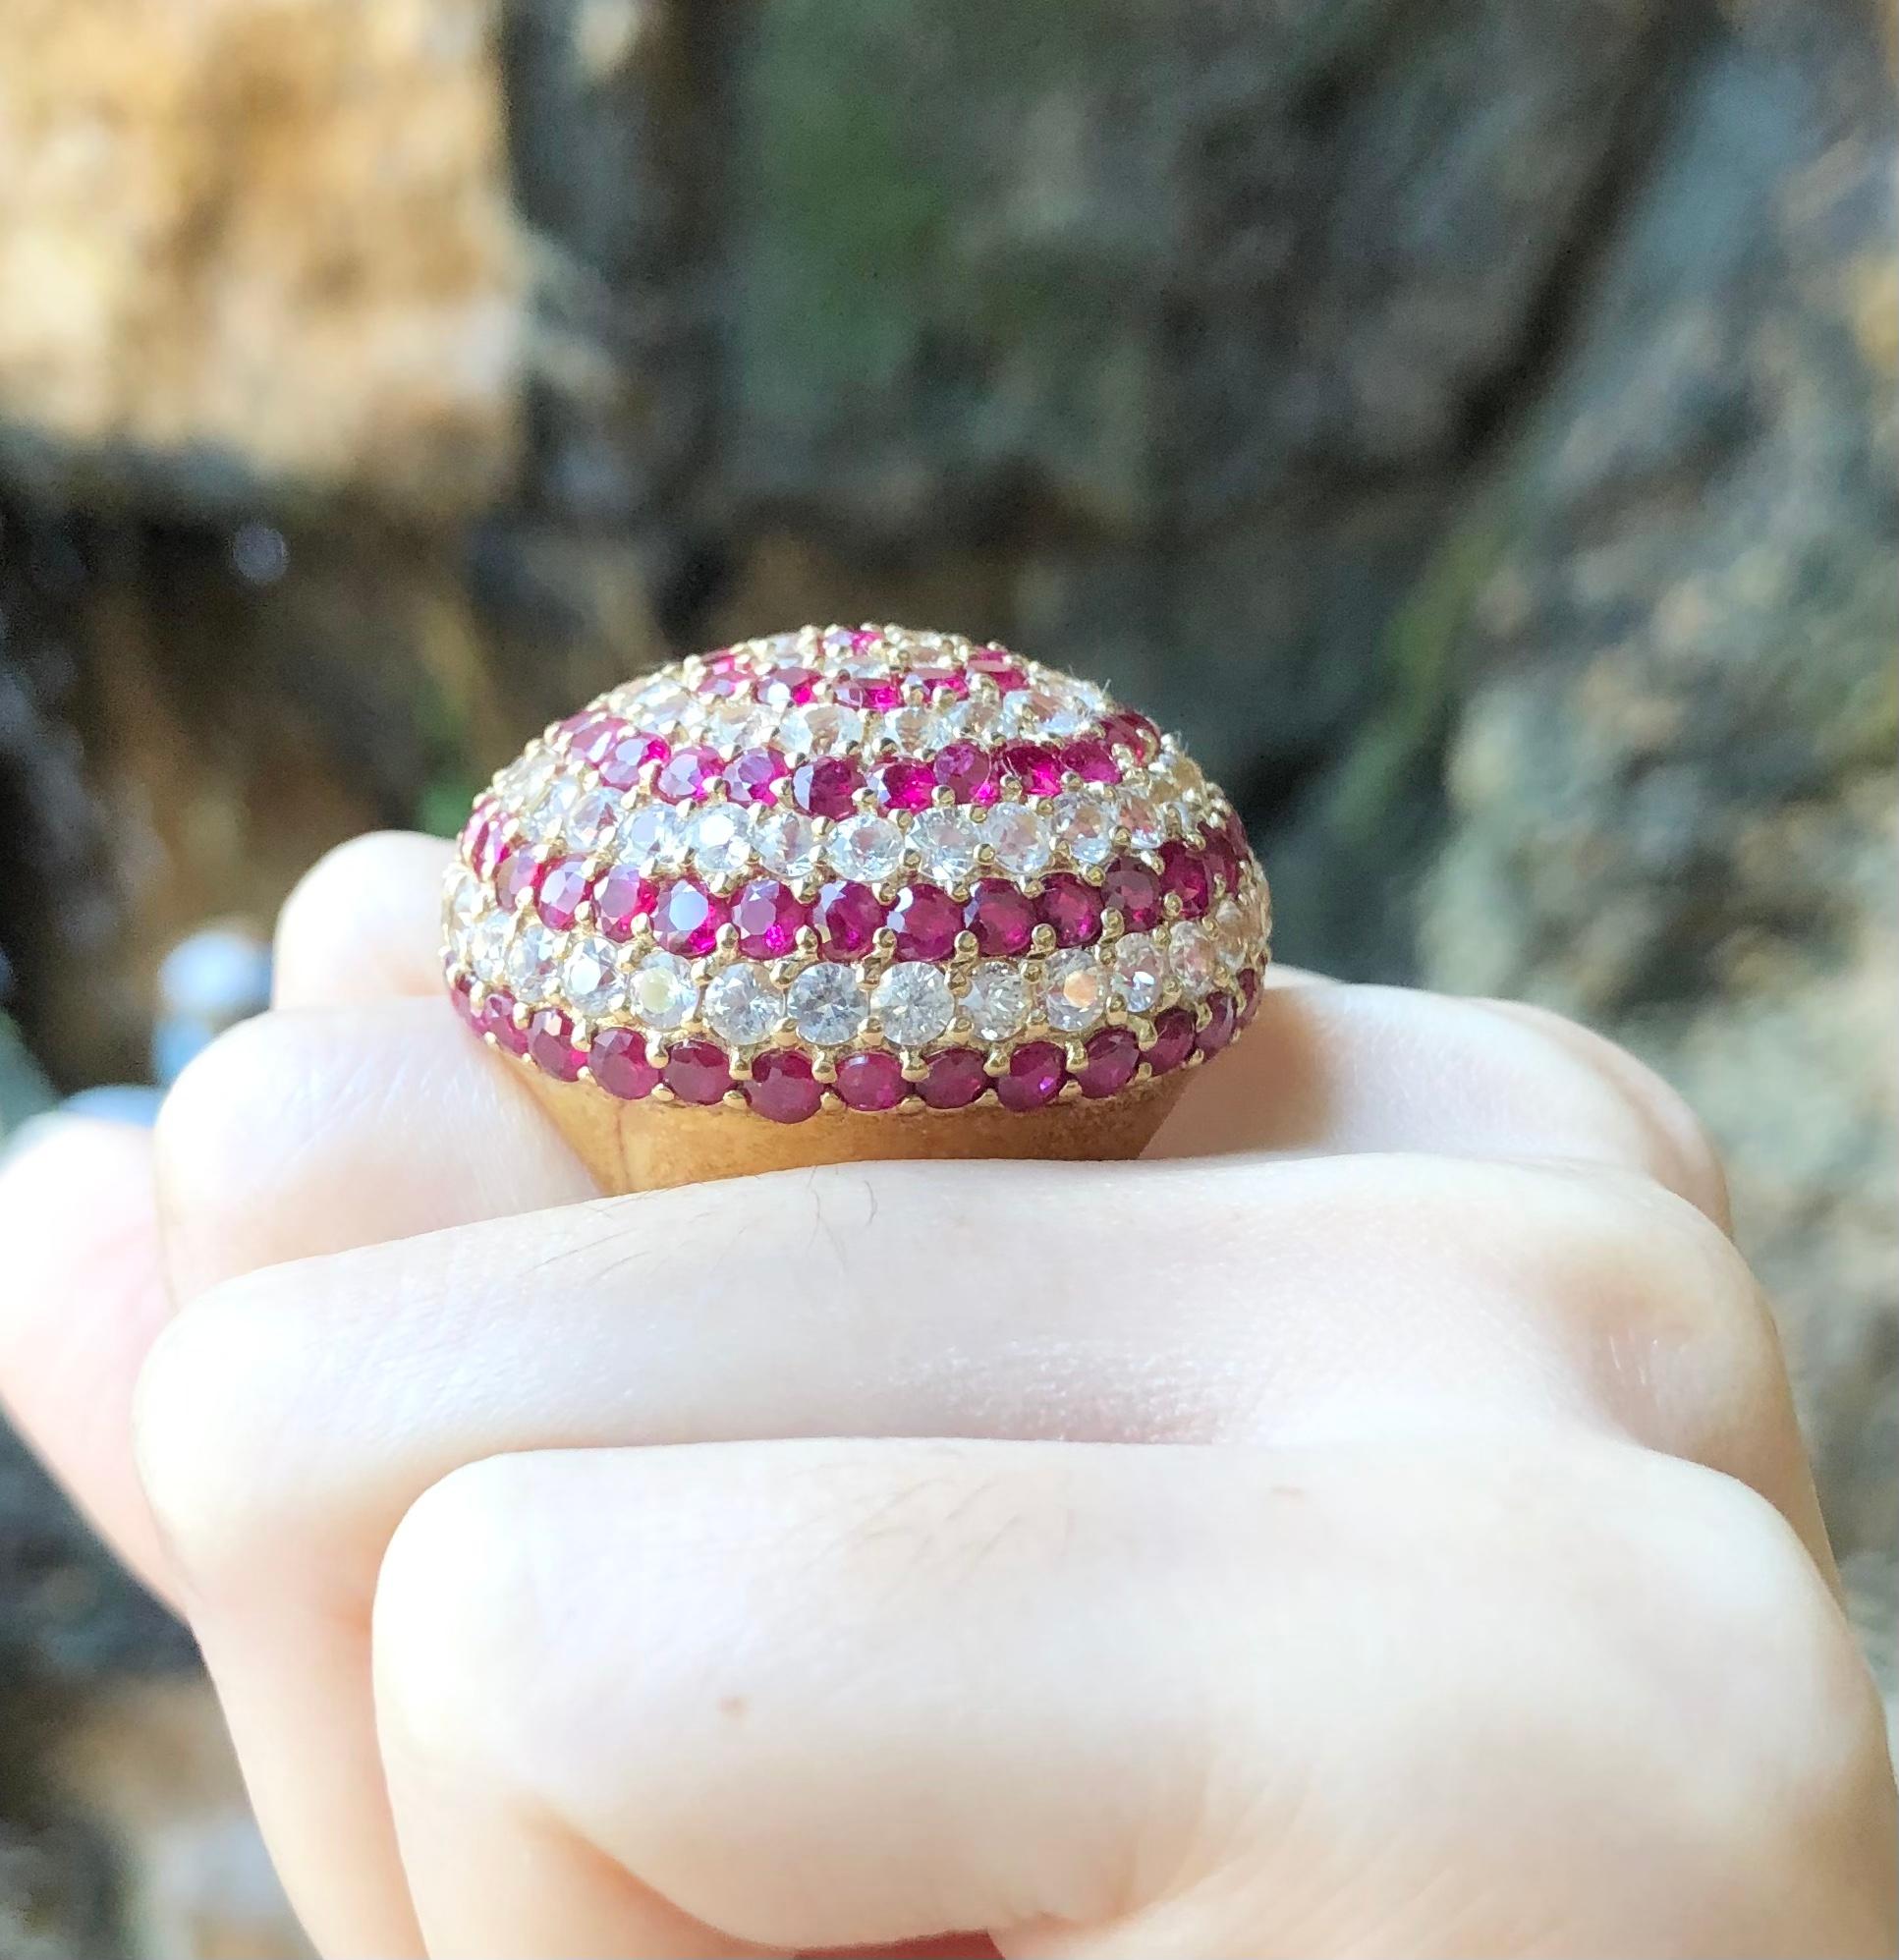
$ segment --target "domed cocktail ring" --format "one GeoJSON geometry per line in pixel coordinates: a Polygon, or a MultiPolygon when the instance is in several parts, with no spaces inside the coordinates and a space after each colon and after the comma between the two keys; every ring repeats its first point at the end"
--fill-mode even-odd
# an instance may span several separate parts
{"type": "Polygon", "coordinates": [[[1269,891],[1233,808],[1171,738],[1095,687],[990,644],[891,626],[783,633],[677,663],[614,690],[533,741],[476,802],[446,883],[444,962],[455,1002],[472,1029],[515,1058],[606,1189],[626,1191],[800,1164],[884,1157],[1120,1157],[1139,1153],[1188,1078],[1251,1021],[1269,949],[1269,891]]]}

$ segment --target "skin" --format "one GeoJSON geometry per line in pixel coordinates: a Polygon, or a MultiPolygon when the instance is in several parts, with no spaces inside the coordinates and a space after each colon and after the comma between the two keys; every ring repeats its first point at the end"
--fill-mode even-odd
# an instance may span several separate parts
{"type": "Polygon", "coordinates": [[[1025,1956],[1875,1954],[1895,1944],[1892,1784],[1877,1705],[1845,1622],[1768,1314],[1729,1237],[1721,1174],[1693,1117],[1651,1073],[1594,1036],[1533,1010],[1281,976],[1245,1042],[1198,1081],[1152,1159],[1133,1166],[861,1165],[603,1200],[508,1067],[471,1041],[436,994],[434,896],[444,846],[380,836],[326,859],[285,909],[276,1010],[219,1041],[177,1085],[154,1136],[70,1118],[41,1129],[0,1173],[0,1388],[14,1417],[132,1567],[191,1619],[216,1680],[273,1853],[319,1946],[330,1956],[688,1956],[898,1945],[1025,1956]]]}

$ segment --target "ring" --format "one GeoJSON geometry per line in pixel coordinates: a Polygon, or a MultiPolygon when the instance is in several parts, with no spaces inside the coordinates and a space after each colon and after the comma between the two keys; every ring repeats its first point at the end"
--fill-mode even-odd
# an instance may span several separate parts
{"type": "Polygon", "coordinates": [[[1090,683],[952,633],[807,627],[683,660],[618,688],[544,732],[477,797],[445,884],[443,962],[453,998],[471,1029],[546,1081],[669,1113],[695,1106],[786,1125],[852,1117],[886,1124],[983,1107],[1016,1116],[1145,1096],[1215,1056],[1251,1022],[1270,945],[1270,894],[1234,808],[1172,738],[1090,683]]]}

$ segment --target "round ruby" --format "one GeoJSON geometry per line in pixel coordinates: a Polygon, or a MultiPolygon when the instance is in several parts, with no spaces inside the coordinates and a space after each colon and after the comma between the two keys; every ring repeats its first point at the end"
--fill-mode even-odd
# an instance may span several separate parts
{"type": "Polygon", "coordinates": [[[968,1048],[950,1048],[930,1056],[926,1064],[927,1072],[918,1089],[922,1099],[929,1107],[939,1109],[961,1108],[975,1101],[990,1086],[981,1055],[968,1048]]]}
{"type": "Polygon", "coordinates": [[[718,753],[706,745],[693,745],[674,752],[660,768],[654,780],[654,792],[663,799],[675,803],[703,800],[722,772],[723,764],[718,753]]]}
{"type": "Polygon", "coordinates": [[[1223,892],[1232,893],[1237,889],[1239,880],[1239,859],[1231,838],[1223,825],[1210,823],[1205,826],[1202,853],[1209,878],[1215,881],[1223,892]]]}
{"type": "Polygon", "coordinates": [[[701,667],[707,675],[727,675],[744,670],[744,656],[735,649],[730,647],[713,650],[701,656],[701,667]]]}
{"type": "Polygon", "coordinates": [[[660,891],[652,915],[652,939],[662,950],[687,957],[701,957],[713,950],[718,929],[729,918],[728,902],[706,891],[697,880],[682,877],[660,891]]]}
{"type": "Polygon", "coordinates": [[[901,686],[896,679],[849,677],[836,681],[832,689],[833,699],[840,703],[857,709],[881,712],[894,708],[901,702],[901,686]]]}
{"type": "Polygon", "coordinates": [[[857,881],[831,881],[821,885],[811,916],[824,957],[838,962],[859,959],[870,949],[876,932],[885,924],[885,908],[871,888],[857,881]]]}
{"type": "Polygon", "coordinates": [[[502,827],[497,809],[489,803],[476,806],[464,829],[462,843],[465,860],[477,875],[486,876],[492,874],[501,844],[502,827]]]}
{"type": "Polygon", "coordinates": [[[804,665],[788,663],[771,667],[758,680],[754,691],[758,700],[769,705],[786,706],[807,704],[812,700],[819,676],[815,670],[804,665]]]}
{"type": "Polygon", "coordinates": [[[614,940],[623,941],[631,937],[638,920],[652,915],[657,895],[654,883],[628,865],[615,865],[597,880],[592,894],[596,922],[601,931],[614,940]]]}
{"type": "Polygon", "coordinates": [[[1196,1034],[1194,1015],[1185,1008],[1176,1007],[1164,1010],[1154,1021],[1154,1039],[1145,1054],[1152,1074],[1163,1075],[1179,1067],[1193,1050],[1196,1034]]]}
{"type": "Polygon", "coordinates": [[[560,726],[567,733],[569,751],[576,756],[597,767],[602,763],[622,736],[632,732],[624,719],[595,709],[571,717],[560,726]]]}
{"type": "Polygon", "coordinates": [[[644,1038],[630,1028],[614,1027],[596,1031],[587,1055],[587,1065],[594,1082],[606,1092],[625,1100],[644,1098],[660,1080],[660,1071],[647,1058],[644,1038]]]}
{"type": "Polygon", "coordinates": [[[497,906],[504,911],[513,911],[524,894],[533,890],[541,868],[531,853],[524,847],[505,852],[498,863],[494,875],[497,906]]]}
{"type": "Polygon", "coordinates": [[[1121,855],[1112,860],[1106,868],[1100,890],[1103,906],[1120,912],[1125,930],[1137,931],[1150,929],[1159,921],[1161,888],[1158,876],[1144,863],[1132,855],[1121,855]]]}
{"type": "Polygon", "coordinates": [[[1075,1077],[1085,1097],[1096,1099],[1116,1093],[1133,1079],[1141,1059],[1138,1038],[1128,1028],[1108,1028],[1098,1032],[1087,1042],[1085,1064],[1075,1077]]]}
{"type": "Polygon", "coordinates": [[[900,892],[886,920],[897,935],[896,954],[900,960],[941,961],[950,958],[964,922],[963,910],[943,890],[929,883],[917,883],[900,892]]]}
{"type": "Polygon", "coordinates": [[[1103,736],[1111,745],[1128,749],[1143,762],[1150,761],[1159,751],[1159,731],[1147,717],[1132,710],[1122,709],[1111,712],[1102,719],[1103,736]]]}
{"type": "Polygon", "coordinates": [[[473,981],[466,974],[452,981],[450,989],[452,1003],[457,1013],[469,1027],[478,1033],[481,1027],[481,1018],[475,1006],[472,995],[473,981]]]}
{"type": "Polygon", "coordinates": [[[1018,663],[1017,656],[1003,648],[979,648],[972,654],[969,663],[970,670],[985,675],[1000,692],[1011,692],[1028,687],[1028,676],[1018,663]]]}
{"type": "Polygon", "coordinates": [[[527,1035],[527,1046],[530,1057],[544,1072],[564,1081],[576,1081],[586,1057],[574,1043],[572,1025],[565,1013],[545,1007],[532,1015],[527,1035]]]}
{"type": "Polygon", "coordinates": [[[1183,918],[1192,920],[1204,916],[1209,905],[1210,881],[1205,861],[1182,840],[1170,839],[1161,846],[1163,892],[1179,898],[1183,918]]]}
{"type": "Polygon", "coordinates": [[[911,669],[908,678],[924,689],[928,694],[958,700],[966,698],[969,690],[968,676],[961,669],[952,667],[924,667],[911,669]]]}
{"type": "Polygon", "coordinates": [[[777,959],[794,951],[799,930],[809,922],[809,911],[794,890],[776,878],[764,877],[750,882],[737,893],[731,904],[731,920],[737,929],[739,951],[752,959],[777,959]]]}
{"type": "Polygon", "coordinates": [[[1065,1073],[1064,1052],[1052,1042],[1025,1042],[1012,1053],[1006,1072],[995,1083],[998,1099],[1008,1109],[1024,1111],[1041,1107],[1053,1100],[1063,1084],[1065,1073]]]}
{"type": "Polygon", "coordinates": [[[798,809],[814,817],[841,819],[852,812],[861,779],[857,767],[851,762],[840,757],[824,757],[802,763],[792,775],[791,797],[798,809]]]}
{"type": "Polygon", "coordinates": [[[978,953],[987,959],[1018,956],[1028,948],[1037,919],[1034,901],[1004,878],[988,878],[977,881],[964,910],[963,923],[975,936],[978,953]]]}
{"type": "Polygon", "coordinates": [[[682,1102],[700,1105],[716,1104],[733,1086],[727,1055],[715,1042],[695,1039],[676,1043],[670,1050],[661,1076],[665,1084],[682,1102]]]}
{"type": "Polygon", "coordinates": [[[1008,744],[1001,751],[999,760],[1004,773],[1022,783],[1025,793],[1032,796],[1052,796],[1061,789],[1062,765],[1059,757],[1051,748],[1032,741],[1008,744]]]}
{"type": "Polygon", "coordinates": [[[1061,752],[1062,767],[1091,784],[1117,784],[1121,776],[1120,768],[1106,744],[1097,739],[1089,737],[1072,741],[1061,752]]]}
{"type": "Polygon", "coordinates": [[[1251,1025],[1257,1011],[1261,992],[1259,975],[1252,968],[1247,968],[1239,974],[1241,1000],[1237,1018],[1237,1029],[1243,1031],[1251,1025]]]}
{"type": "Polygon", "coordinates": [[[1101,893],[1077,874],[1056,871],[1045,878],[1039,901],[1040,922],[1050,926],[1060,947],[1071,948],[1092,943],[1100,936],[1103,906],[1101,893]]]}
{"type": "Polygon", "coordinates": [[[1233,996],[1219,991],[1208,998],[1209,1021],[1199,1033],[1197,1044],[1201,1054],[1211,1056],[1225,1048],[1232,1039],[1237,1025],[1237,1005],[1233,996]]]}
{"type": "Polygon", "coordinates": [[[1251,855],[1251,847],[1245,825],[1237,810],[1229,810],[1226,820],[1226,831],[1238,859],[1243,866],[1251,855]]]}
{"type": "Polygon", "coordinates": [[[665,762],[671,754],[670,745],[661,738],[629,730],[614,740],[597,764],[602,783],[615,790],[626,791],[638,786],[643,766],[650,762],[665,762]]]}
{"type": "Polygon", "coordinates": [[[933,771],[936,783],[949,789],[958,804],[981,804],[994,802],[996,787],[992,780],[990,758],[981,747],[972,742],[958,741],[945,745],[934,756],[933,771]]]}
{"type": "Polygon", "coordinates": [[[882,1049],[850,1054],[838,1064],[834,1086],[841,1100],[854,1110],[873,1112],[894,1108],[903,1101],[909,1088],[904,1078],[899,1057],[882,1049]]]}
{"type": "Polygon", "coordinates": [[[817,1112],[822,1098],[821,1086],[814,1080],[810,1059],[794,1050],[770,1050],[754,1058],[752,1080],[745,1086],[746,1098],[754,1111],[772,1121],[790,1124],[807,1120],[817,1112]]]}
{"type": "Polygon", "coordinates": [[[875,771],[874,781],[879,802],[884,808],[917,811],[928,809],[931,805],[937,780],[931,765],[916,759],[898,758],[884,764],[875,771]]]}
{"type": "Polygon", "coordinates": [[[554,930],[566,930],[575,924],[579,908],[589,892],[585,859],[569,855],[544,868],[536,887],[536,903],[542,921],[554,930]]]}
{"type": "Polygon", "coordinates": [[[789,774],[789,765],[778,751],[769,747],[754,747],[741,752],[726,767],[724,773],[728,796],[733,803],[746,806],[774,804],[778,801],[776,785],[789,774]]]}
{"type": "Polygon", "coordinates": [[[484,1032],[492,1035],[499,1046],[516,1055],[527,1053],[528,1030],[517,1027],[513,1018],[516,1005],[513,997],[504,990],[497,990],[487,995],[482,1012],[481,1023],[484,1032]]]}

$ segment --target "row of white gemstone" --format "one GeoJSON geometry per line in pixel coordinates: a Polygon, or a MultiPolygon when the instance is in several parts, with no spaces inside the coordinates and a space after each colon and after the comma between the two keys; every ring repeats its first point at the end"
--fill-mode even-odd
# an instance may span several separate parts
{"type": "Polygon", "coordinates": [[[876,884],[910,867],[941,885],[963,888],[988,862],[1016,878],[1033,877],[1062,863],[1084,870],[1105,865],[1117,851],[1116,831],[1125,831],[1133,849],[1153,851],[1171,835],[1185,836],[1211,814],[1211,801],[1195,770],[1192,782],[1178,765],[1112,786],[1088,785],[1048,800],[893,813],[863,812],[825,826],[785,806],[741,806],[719,801],[691,807],[629,800],[607,789],[586,789],[582,778],[564,768],[545,779],[522,825],[538,848],[560,843],[579,854],[598,853],[651,875],[693,870],[711,881],[728,882],[757,869],[799,883],[826,870],[844,878],[876,884]]]}
{"type": "Polygon", "coordinates": [[[1251,894],[1221,905],[1209,929],[1197,922],[1174,922],[1148,933],[1130,933],[1097,948],[1079,948],[1029,961],[983,960],[959,977],[924,961],[891,965],[873,982],[850,964],[816,961],[798,970],[736,959],[701,983],[691,961],[657,950],[639,956],[584,928],[557,934],[534,919],[487,913],[468,930],[451,908],[448,954],[485,985],[505,987],[528,1008],[555,1004],[590,1021],[628,1018],[655,1034],[705,1029],[735,1048],[750,1049],[787,1028],[813,1046],[836,1047],[858,1038],[873,1014],[892,1045],[918,1048],[953,1031],[993,1044],[1037,1023],[1060,1036],[1083,1036],[1104,1022],[1112,1006],[1128,1016],[1146,1017],[1178,999],[1195,1004],[1263,959],[1262,921],[1251,894]]]}

